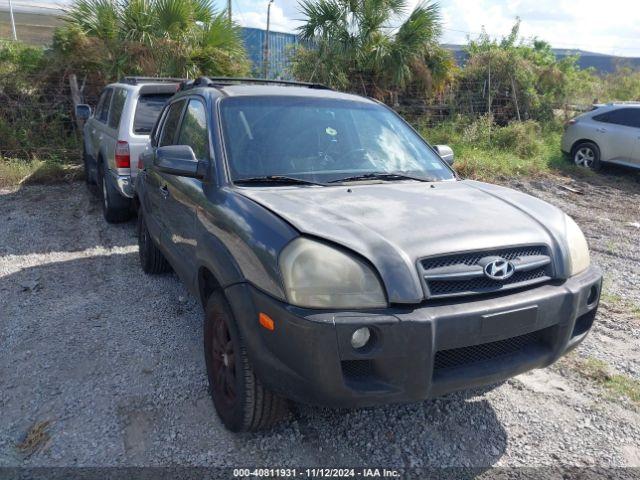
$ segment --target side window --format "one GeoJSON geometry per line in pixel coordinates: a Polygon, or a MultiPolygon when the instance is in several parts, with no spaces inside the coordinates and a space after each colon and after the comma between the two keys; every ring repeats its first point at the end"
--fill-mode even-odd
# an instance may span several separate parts
{"type": "Polygon", "coordinates": [[[636,128],[640,128],[640,108],[625,108],[620,110],[622,123],[623,125],[636,128]]]}
{"type": "Polygon", "coordinates": [[[127,95],[127,91],[121,88],[117,88],[119,89],[115,89],[111,106],[111,112],[109,118],[108,125],[112,128],[117,129],[119,125],[127,95]]]}
{"type": "Polygon", "coordinates": [[[607,123],[609,123],[609,120],[610,112],[606,112],[598,115],[593,116],[593,120],[600,122],[607,123]]]}
{"type": "Polygon", "coordinates": [[[206,113],[204,104],[198,100],[190,100],[182,122],[177,143],[179,145],[187,145],[191,146],[197,159],[204,159],[207,157],[208,149],[208,135],[206,119],[206,113]]]}
{"type": "Polygon", "coordinates": [[[159,117],[157,121],[152,128],[150,135],[150,141],[153,147],[159,146],[158,145],[161,131],[165,121],[168,108],[166,110],[164,109],[160,111],[159,117]]]}
{"type": "Polygon", "coordinates": [[[94,113],[95,118],[98,118],[104,106],[105,99],[107,95],[107,90],[104,90],[100,96],[99,100],[94,113]]]}
{"type": "Polygon", "coordinates": [[[158,146],[173,145],[178,125],[185,101],[178,101],[170,105],[168,112],[165,116],[161,134],[160,134],[158,146]]]}
{"type": "Polygon", "coordinates": [[[113,89],[110,88],[105,91],[101,100],[100,111],[96,113],[96,116],[99,121],[106,123],[108,118],[108,114],[110,109],[110,105],[113,89]]]}
{"type": "Polygon", "coordinates": [[[640,128],[640,109],[636,108],[621,108],[594,117],[594,120],[607,123],[631,127],[640,128]]]}

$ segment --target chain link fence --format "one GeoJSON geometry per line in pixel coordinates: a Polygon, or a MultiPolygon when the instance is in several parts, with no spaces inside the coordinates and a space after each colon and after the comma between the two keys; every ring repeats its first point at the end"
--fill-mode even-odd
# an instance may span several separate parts
{"type": "MultiPolygon", "coordinates": [[[[68,73],[60,78],[43,76],[31,77],[27,81],[15,82],[11,75],[0,78],[0,157],[30,160],[35,159],[58,159],[66,161],[81,161],[81,134],[75,119],[68,73]]],[[[490,114],[497,123],[504,124],[514,120],[526,120],[530,118],[530,113],[520,100],[517,93],[509,86],[499,89],[489,89],[487,82],[468,82],[451,85],[436,94],[427,95],[425,89],[417,86],[409,88],[399,95],[376,91],[374,85],[363,84],[362,91],[352,92],[375,97],[385,102],[411,121],[427,127],[436,126],[460,116],[472,119],[490,114]]],[[[105,84],[78,74],[78,84],[82,102],[87,103],[95,109],[99,96],[105,84]]],[[[569,102],[554,107],[554,115],[564,120],[573,116],[578,112],[590,108],[590,105],[576,105],[569,102]]]]}

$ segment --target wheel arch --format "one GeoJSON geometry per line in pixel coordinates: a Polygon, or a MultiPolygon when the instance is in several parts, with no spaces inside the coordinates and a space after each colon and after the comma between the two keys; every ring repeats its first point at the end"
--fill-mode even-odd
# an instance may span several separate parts
{"type": "Polygon", "coordinates": [[[202,306],[205,307],[210,296],[217,291],[223,291],[222,284],[209,267],[203,265],[198,269],[197,280],[197,284],[200,301],[202,306]]]}
{"type": "Polygon", "coordinates": [[[582,138],[575,141],[574,141],[571,147],[570,153],[572,157],[575,155],[575,151],[577,146],[583,143],[591,143],[597,148],[599,156],[601,156],[601,149],[599,145],[595,140],[587,138],[582,138]]]}

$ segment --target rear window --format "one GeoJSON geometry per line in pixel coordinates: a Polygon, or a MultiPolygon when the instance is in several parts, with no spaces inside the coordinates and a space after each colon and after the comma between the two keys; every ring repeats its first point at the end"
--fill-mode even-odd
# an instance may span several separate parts
{"type": "Polygon", "coordinates": [[[166,94],[156,94],[142,95],[139,97],[135,113],[133,128],[135,134],[149,134],[151,131],[155,123],[165,104],[173,95],[171,92],[166,94]]]}

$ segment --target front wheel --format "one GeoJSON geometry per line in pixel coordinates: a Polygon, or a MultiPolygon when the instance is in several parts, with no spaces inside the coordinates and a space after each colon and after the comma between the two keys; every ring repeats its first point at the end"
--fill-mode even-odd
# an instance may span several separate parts
{"type": "Polygon", "coordinates": [[[286,416],[288,411],[287,401],[266,389],[256,377],[249,362],[244,344],[236,326],[230,307],[222,292],[214,292],[208,300],[205,311],[204,336],[205,358],[210,389],[215,409],[226,428],[234,432],[255,431],[271,427],[286,416]]]}
{"type": "Polygon", "coordinates": [[[600,170],[601,166],[600,161],[600,153],[597,145],[591,142],[582,142],[574,147],[573,152],[573,161],[575,165],[582,168],[586,168],[594,170],[600,170]]]}

